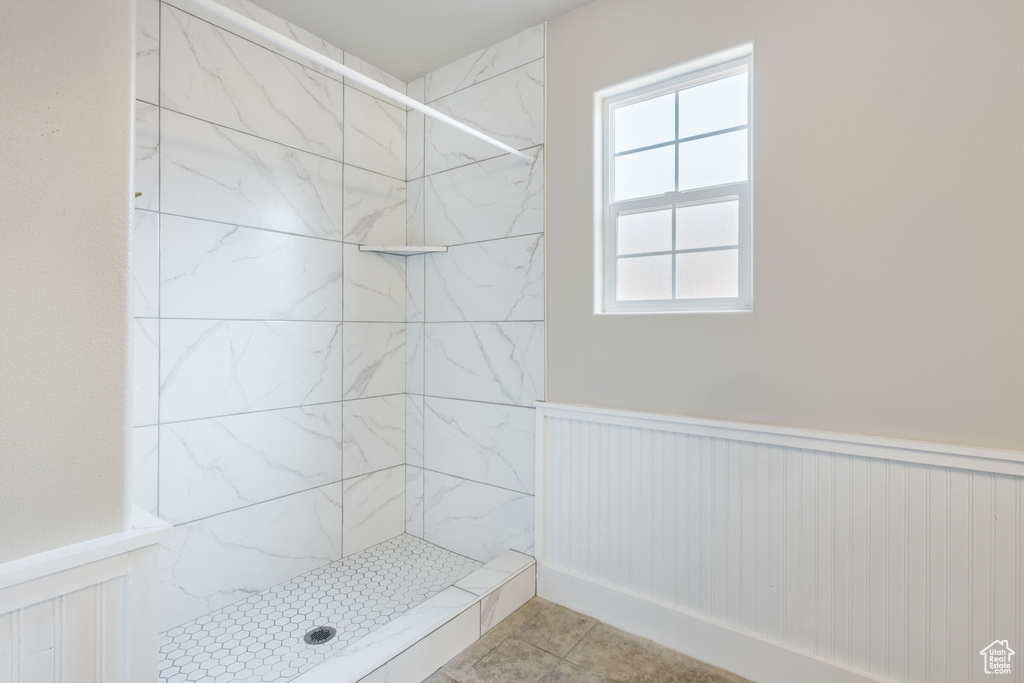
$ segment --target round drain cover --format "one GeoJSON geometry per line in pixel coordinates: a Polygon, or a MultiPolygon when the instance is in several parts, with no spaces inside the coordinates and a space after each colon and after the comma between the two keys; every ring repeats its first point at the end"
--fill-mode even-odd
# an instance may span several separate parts
{"type": "Polygon", "coordinates": [[[337,632],[335,628],[328,626],[320,626],[309,631],[304,637],[304,641],[307,643],[316,645],[325,643],[331,640],[335,636],[337,632]]]}

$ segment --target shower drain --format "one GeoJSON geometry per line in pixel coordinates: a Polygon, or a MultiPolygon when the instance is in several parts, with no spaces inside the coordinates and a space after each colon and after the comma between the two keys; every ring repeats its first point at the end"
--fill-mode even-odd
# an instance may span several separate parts
{"type": "Polygon", "coordinates": [[[325,643],[331,640],[336,635],[337,631],[335,628],[328,626],[320,626],[309,631],[304,637],[304,641],[307,643],[316,645],[325,643]]]}

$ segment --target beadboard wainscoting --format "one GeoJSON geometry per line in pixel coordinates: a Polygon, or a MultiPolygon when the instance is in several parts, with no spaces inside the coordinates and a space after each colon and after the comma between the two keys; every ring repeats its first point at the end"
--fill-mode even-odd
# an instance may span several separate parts
{"type": "MultiPolygon", "coordinates": [[[[1011,648],[1024,652],[1024,596],[1020,587],[1024,555],[1024,453],[537,402],[537,528],[538,594],[756,681],[987,681],[981,650],[996,640],[1008,640],[1011,648]]],[[[1013,674],[1001,680],[1024,681],[1024,667],[1014,661],[1013,674]]]]}
{"type": "Polygon", "coordinates": [[[135,526],[129,531],[73,545],[0,565],[0,683],[156,683],[158,675],[157,658],[157,544],[172,533],[169,525],[136,508],[135,526]]]}

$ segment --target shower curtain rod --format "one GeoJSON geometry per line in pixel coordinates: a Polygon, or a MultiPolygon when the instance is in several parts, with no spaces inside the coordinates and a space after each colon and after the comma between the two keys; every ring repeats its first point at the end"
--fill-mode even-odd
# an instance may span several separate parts
{"type": "Polygon", "coordinates": [[[322,66],[344,77],[356,82],[437,120],[452,126],[505,151],[529,163],[534,161],[534,156],[524,153],[430,107],[318,52],[259,23],[212,0],[186,0],[191,4],[252,33],[271,43],[322,66]]]}

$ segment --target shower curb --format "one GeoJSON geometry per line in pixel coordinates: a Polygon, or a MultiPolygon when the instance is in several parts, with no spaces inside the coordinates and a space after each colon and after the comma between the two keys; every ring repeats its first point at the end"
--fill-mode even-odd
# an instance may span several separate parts
{"type": "Polygon", "coordinates": [[[377,683],[423,680],[536,595],[536,562],[532,556],[509,550],[448,588],[398,617],[386,625],[344,648],[331,658],[293,679],[291,683],[377,683]]]}

